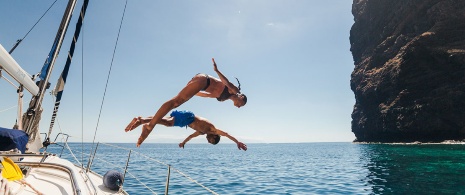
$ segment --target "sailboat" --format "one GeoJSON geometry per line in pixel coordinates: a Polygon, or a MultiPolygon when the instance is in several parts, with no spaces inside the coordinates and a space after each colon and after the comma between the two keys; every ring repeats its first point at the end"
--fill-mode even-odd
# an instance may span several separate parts
{"type": "MultiPolygon", "coordinates": [[[[43,143],[40,136],[38,126],[41,116],[42,108],[41,108],[45,93],[49,86],[49,80],[56,60],[59,53],[73,13],[77,4],[77,0],[69,0],[50,52],[44,63],[41,73],[31,77],[17,62],[10,54],[16,46],[9,53],[0,43],[0,68],[20,84],[16,89],[21,99],[23,90],[26,89],[32,96],[29,107],[23,115],[19,115],[17,122],[14,128],[0,128],[0,139],[1,180],[5,189],[0,189],[0,194],[113,194],[128,194],[121,188],[122,180],[122,176],[110,182],[116,183],[120,186],[116,188],[112,185],[107,185],[104,178],[100,175],[81,165],[76,165],[65,159],[61,158],[57,155],[45,152],[40,152],[40,149],[50,144],[49,136],[43,143]],[[41,79],[37,82],[33,81],[37,75],[41,79]]],[[[67,63],[58,83],[62,83],[56,89],[62,89],[58,93],[56,107],[59,105],[63,85],[63,80],[65,82],[74,49],[74,45],[78,37],[88,3],[88,0],[85,0],[82,7],[70,51],[68,55],[67,63]]]]}
{"type": "MultiPolygon", "coordinates": [[[[0,123],[0,195],[9,194],[79,194],[129,194],[123,187],[127,174],[134,176],[127,171],[131,155],[138,154],[130,149],[123,171],[109,170],[103,175],[93,171],[91,167],[97,152],[98,144],[89,152],[89,158],[86,165],[75,158],[78,163],[72,163],[69,159],[61,158],[61,154],[51,153],[46,150],[49,145],[55,143],[50,138],[51,132],[53,128],[64,87],[73,55],[76,42],[79,36],[89,0],[83,0],[70,48],[67,54],[67,59],[60,77],[53,92],[56,97],[48,134],[43,140],[38,130],[42,112],[42,101],[50,85],[49,81],[57,58],[64,41],[65,36],[73,14],[77,4],[77,0],[68,0],[63,16],[51,49],[41,69],[37,68],[40,72],[33,76],[24,70],[11,54],[21,42],[20,40],[8,51],[0,42],[0,79],[4,79],[14,86],[14,91],[18,92],[18,111],[16,123],[13,128],[7,128],[0,123]],[[28,108],[23,111],[22,106],[23,93],[29,93],[31,97],[28,108]],[[3,76],[4,72],[11,77],[12,81],[3,76]]],[[[180,171],[167,164],[142,154],[139,155],[148,160],[167,167],[166,185],[163,194],[168,194],[171,169],[172,170],[211,193],[216,193],[180,171]]],[[[72,153],[66,137],[61,150],[66,148],[72,153]]],[[[156,194],[152,189],[136,178],[141,184],[147,188],[147,192],[156,194]]],[[[5,92],[1,91],[0,97],[5,92]]]]}

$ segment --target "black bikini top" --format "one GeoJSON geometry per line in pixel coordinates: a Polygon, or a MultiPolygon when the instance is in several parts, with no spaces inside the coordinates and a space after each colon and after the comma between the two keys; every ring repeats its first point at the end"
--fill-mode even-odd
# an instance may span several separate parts
{"type": "Polygon", "coordinates": [[[219,101],[224,101],[228,99],[229,99],[230,95],[231,96],[235,94],[230,94],[228,90],[228,87],[225,86],[223,91],[222,92],[219,97],[215,98],[219,101]]]}

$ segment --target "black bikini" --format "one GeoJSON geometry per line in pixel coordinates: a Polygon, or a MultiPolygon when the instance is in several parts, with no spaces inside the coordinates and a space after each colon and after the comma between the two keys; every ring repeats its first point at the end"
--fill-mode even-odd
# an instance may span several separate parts
{"type": "Polygon", "coordinates": [[[230,94],[228,89],[229,88],[225,86],[223,91],[222,92],[219,97],[215,98],[219,101],[224,101],[228,99],[230,99],[228,98],[234,94],[230,94]]]}
{"type": "Polygon", "coordinates": [[[208,75],[206,75],[207,82],[206,86],[202,89],[204,91],[209,87],[210,83],[210,79],[208,75]]]}
{"type": "MultiPolygon", "coordinates": [[[[222,92],[219,97],[215,98],[219,101],[224,101],[228,99],[229,99],[230,95],[231,96],[235,94],[230,94],[228,89],[229,88],[225,86],[222,92]]],[[[206,79],[207,79],[207,83],[205,87],[200,90],[205,91],[210,85],[210,81],[211,83],[209,75],[201,73],[198,74],[202,74],[205,75],[206,79]]]]}
{"type": "MultiPolygon", "coordinates": [[[[205,91],[210,85],[210,79],[208,75],[206,74],[204,74],[202,75],[206,75],[205,76],[207,80],[207,83],[205,87],[202,89],[201,90],[201,91],[205,91]]],[[[200,73],[198,74],[202,74],[202,73],[200,73]]]]}

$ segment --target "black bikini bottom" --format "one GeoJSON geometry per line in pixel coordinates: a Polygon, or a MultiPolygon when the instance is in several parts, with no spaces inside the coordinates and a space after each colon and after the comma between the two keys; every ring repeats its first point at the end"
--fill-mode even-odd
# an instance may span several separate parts
{"type": "MultiPolygon", "coordinates": [[[[202,74],[206,76],[207,82],[206,86],[200,90],[205,91],[210,85],[210,79],[208,75],[206,74],[202,74]]],[[[203,73],[199,73],[196,75],[201,74],[203,73]]]]}

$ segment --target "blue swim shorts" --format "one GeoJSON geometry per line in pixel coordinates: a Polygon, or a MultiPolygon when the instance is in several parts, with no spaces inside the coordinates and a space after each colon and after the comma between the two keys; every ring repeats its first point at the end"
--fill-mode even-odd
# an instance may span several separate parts
{"type": "Polygon", "coordinates": [[[192,123],[194,120],[195,116],[193,112],[185,110],[183,111],[179,111],[175,110],[169,115],[174,118],[174,126],[185,127],[192,123]]]}

